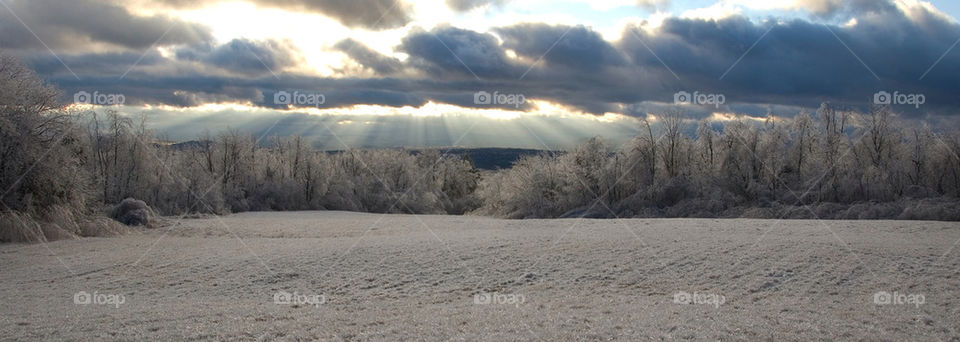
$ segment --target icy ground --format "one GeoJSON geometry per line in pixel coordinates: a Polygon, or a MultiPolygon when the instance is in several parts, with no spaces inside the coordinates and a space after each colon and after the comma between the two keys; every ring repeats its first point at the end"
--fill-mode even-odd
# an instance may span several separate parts
{"type": "Polygon", "coordinates": [[[513,221],[479,217],[387,215],[334,212],[241,213],[220,218],[186,219],[167,227],[116,238],[94,238],[38,244],[0,244],[0,339],[5,340],[436,340],[544,341],[595,340],[887,340],[948,341],[960,339],[960,224],[935,222],[720,220],[707,219],[551,220],[513,221]]]}

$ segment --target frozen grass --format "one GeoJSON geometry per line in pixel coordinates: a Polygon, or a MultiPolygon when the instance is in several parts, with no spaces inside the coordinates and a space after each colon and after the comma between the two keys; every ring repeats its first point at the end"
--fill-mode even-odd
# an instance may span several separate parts
{"type": "Polygon", "coordinates": [[[17,212],[0,212],[0,242],[44,242],[68,239],[75,239],[79,237],[102,237],[122,235],[131,232],[128,228],[108,218],[79,214],[66,207],[60,206],[54,206],[41,213],[31,215],[17,212]]]}

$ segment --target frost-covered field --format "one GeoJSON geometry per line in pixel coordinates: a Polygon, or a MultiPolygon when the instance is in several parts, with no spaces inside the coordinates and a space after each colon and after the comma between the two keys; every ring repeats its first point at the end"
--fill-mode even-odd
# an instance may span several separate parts
{"type": "Polygon", "coordinates": [[[0,340],[517,340],[900,340],[949,341],[960,337],[960,223],[879,221],[806,221],[669,219],[512,221],[478,217],[385,215],[336,212],[241,213],[221,218],[189,219],[168,227],[116,238],[94,238],[38,244],[7,244],[0,247],[0,340]]]}

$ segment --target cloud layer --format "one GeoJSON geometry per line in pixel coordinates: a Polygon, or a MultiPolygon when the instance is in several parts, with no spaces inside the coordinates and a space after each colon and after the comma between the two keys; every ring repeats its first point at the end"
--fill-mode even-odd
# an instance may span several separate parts
{"type": "MultiPolygon", "coordinates": [[[[345,39],[330,47],[366,70],[365,74],[343,70],[341,74],[326,77],[288,72],[303,62],[298,46],[288,41],[238,39],[222,43],[213,42],[207,27],[161,16],[137,17],[120,7],[88,0],[82,6],[95,6],[112,26],[104,27],[87,18],[74,20],[56,10],[40,11],[45,0],[12,3],[24,21],[43,28],[38,34],[55,49],[68,49],[94,42],[130,49],[147,47],[163,36],[159,45],[168,47],[166,55],[150,49],[146,55],[122,49],[106,52],[92,50],[61,54],[62,61],[81,77],[73,77],[56,58],[40,53],[29,59],[39,73],[69,92],[89,89],[122,92],[134,103],[186,106],[223,101],[250,102],[264,107],[282,108],[271,101],[275,92],[300,90],[325,94],[324,108],[358,105],[420,106],[430,101],[479,108],[512,108],[508,105],[475,103],[473,95],[479,91],[519,94],[593,114],[613,112],[639,116],[665,108],[679,91],[722,94],[727,102],[718,107],[692,107],[688,110],[703,116],[715,111],[746,111],[756,115],[768,112],[783,115],[827,101],[855,106],[869,106],[874,93],[881,90],[923,94],[928,98],[923,111],[939,115],[958,113],[960,98],[955,96],[960,72],[960,49],[949,50],[960,37],[960,25],[923,6],[905,7],[892,2],[811,0],[801,2],[814,15],[829,16],[842,11],[857,19],[855,23],[843,25],[814,19],[753,20],[737,15],[718,20],[670,17],[657,27],[627,25],[619,40],[611,41],[589,27],[523,22],[482,32],[442,24],[430,30],[412,28],[393,50],[406,56],[402,59],[376,51],[359,40],[345,39]],[[162,35],[170,23],[176,28],[162,35]],[[38,25],[56,21],[57,25],[38,25]]],[[[391,1],[358,1],[257,0],[259,5],[317,11],[340,18],[346,24],[378,29],[406,24],[410,15],[402,4],[390,11],[391,1]],[[393,13],[379,20],[368,13],[393,13]]],[[[0,21],[0,43],[15,50],[37,49],[37,40],[15,19],[0,21]]],[[[469,9],[480,2],[468,1],[451,5],[469,9]]],[[[177,0],[165,0],[169,6],[189,6],[177,0]]]]}

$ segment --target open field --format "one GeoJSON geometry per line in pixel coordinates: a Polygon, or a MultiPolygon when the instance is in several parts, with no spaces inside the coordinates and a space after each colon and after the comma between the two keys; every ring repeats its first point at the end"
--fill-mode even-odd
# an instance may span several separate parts
{"type": "Polygon", "coordinates": [[[334,212],[242,213],[219,218],[171,220],[167,227],[116,238],[93,238],[38,244],[0,245],[0,340],[490,340],[902,340],[951,341],[960,337],[960,223],[880,221],[798,221],[685,219],[566,220],[504,220],[478,217],[386,215],[334,212]],[[297,294],[290,303],[274,301],[280,290],[297,294]],[[897,294],[892,298],[874,298],[881,291],[897,294]],[[85,304],[80,290],[92,295],[91,304],[85,304]]]}

